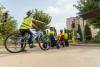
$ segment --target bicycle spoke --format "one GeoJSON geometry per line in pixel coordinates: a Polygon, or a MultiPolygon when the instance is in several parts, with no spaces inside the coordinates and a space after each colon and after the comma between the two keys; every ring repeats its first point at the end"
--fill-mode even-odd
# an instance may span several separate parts
{"type": "MultiPolygon", "coordinates": [[[[22,50],[21,46],[21,42],[22,38],[21,35],[17,34],[19,33],[15,33],[11,35],[6,39],[5,43],[5,47],[9,52],[16,53],[21,51],[22,50]]],[[[24,43],[23,45],[25,45],[24,43]]],[[[24,48],[24,47],[23,46],[23,48],[24,48]]]]}

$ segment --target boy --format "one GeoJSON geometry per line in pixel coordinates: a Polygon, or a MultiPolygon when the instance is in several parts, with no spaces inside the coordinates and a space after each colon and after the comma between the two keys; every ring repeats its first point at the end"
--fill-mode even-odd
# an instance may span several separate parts
{"type": "Polygon", "coordinates": [[[68,47],[69,45],[68,38],[68,34],[66,28],[64,31],[64,36],[65,46],[68,47]]]}

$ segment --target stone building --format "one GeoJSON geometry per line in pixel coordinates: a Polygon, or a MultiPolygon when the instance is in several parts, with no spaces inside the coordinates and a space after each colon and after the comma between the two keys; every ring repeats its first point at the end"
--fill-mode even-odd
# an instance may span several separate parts
{"type": "MultiPolygon", "coordinates": [[[[66,19],[66,23],[67,29],[71,30],[73,28],[71,26],[74,21],[75,25],[75,29],[78,30],[78,23],[81,27],[82,31],[84,31],[85,24],[89,21],[85,20],[83,20],[83,19],[77,16],[78,17],[71,17],[66,19]]],[[[98,29],[97,29],[92,26],[90,26],[92,34],[92,38],[93,36],[94,38],[97,33],[98,29]]]]}

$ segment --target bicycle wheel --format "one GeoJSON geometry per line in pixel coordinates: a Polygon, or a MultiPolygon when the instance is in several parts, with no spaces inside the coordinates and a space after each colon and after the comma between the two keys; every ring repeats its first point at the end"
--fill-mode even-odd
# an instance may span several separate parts
{"type": "Polygon", "coordinates": [[[23,44],[22,42],[23,46],[22,48],[21,43],[22,38],[21,34],[17,32],[10,34],[5,40],[4,45],[7,51],[11,52],[12,53],[19,53],[20,52],[25,48],[26,44],[24,41],[23,44]]]}
{"type": "Polygon", "coordinates": [[[50,47],[50,43],[49,42],[45,42],[44,43],[43,38],[39,38],[38,36],[38,41],[39,47],[43,50],[48,50],[50,47]]]}

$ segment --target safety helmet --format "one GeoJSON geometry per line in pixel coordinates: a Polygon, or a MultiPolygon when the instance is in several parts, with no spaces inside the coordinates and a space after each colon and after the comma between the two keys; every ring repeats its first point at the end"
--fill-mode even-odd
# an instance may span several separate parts
{"type": "Polygon", "coordinates": [[[30,9],[27,13],[27,14],[29,17],[32,13],[30,9]]]}

